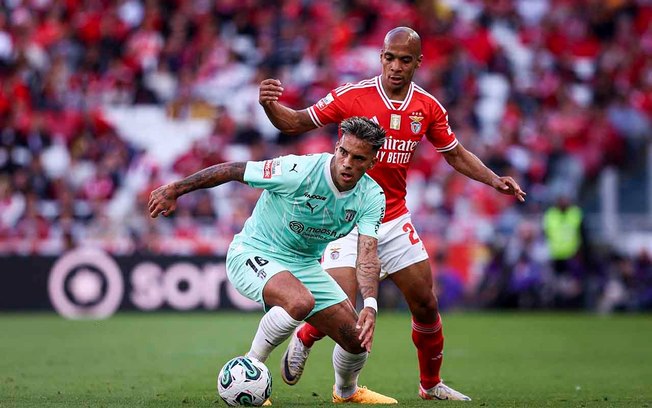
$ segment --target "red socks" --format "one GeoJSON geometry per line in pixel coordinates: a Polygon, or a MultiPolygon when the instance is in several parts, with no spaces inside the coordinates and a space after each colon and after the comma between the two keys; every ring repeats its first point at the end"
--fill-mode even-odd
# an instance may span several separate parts
{"type": "Polygon", "coordinates": [[[298,332],[298,336],[301,340],[304,346],[309,348],[312,347],[315,342],[320,340],[325,337],[325,334],[320,331],[313,326],[308,323],[304,323],[300,328],[298,332]]]}
{"type": "Polygon", "coordinates": [[[427,390],[431,388],[441,381],[440,370],[442,364],[444,339],[442,329],[441,319],[439,314],[435,323],[418,323],[412,320],[412,338],[417,350],[420,373],[420,380],[422,387],[427,390]]]}

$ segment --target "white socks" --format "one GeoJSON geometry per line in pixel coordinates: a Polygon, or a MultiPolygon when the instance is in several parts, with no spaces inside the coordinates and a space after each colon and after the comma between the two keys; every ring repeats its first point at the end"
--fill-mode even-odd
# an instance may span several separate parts
{"type": "MultiPolygon", "coordinates": [[[[302,323],[292,318],[282,307],[274,306],[263,316],[247,356],[265,362],[273,350],[290,336],[294,330],[302,323]]],[[[335,375],[335,391],[341,398],[347,398],[354,394],[357,389],[357,382],[359,374],[367,359],[367,352],[356,354],[349,353],[336,344],[334,349],[332,358],[335,375]]]]}
{"type": "Polygon", "coordinates": [[[333,363],[335,374],[335,391],[337,395],[343,398],[347,398],[354,394],[357,389],[357,382],[359,374],[365,363],[367,358],[367,352],[356,354],[349,353],[336,344],[333,353],[333,363]]]}
{"type": "Polygon", "coordinates": [[[260,322],[250,350],[247,354],[248,357],[252,357],[262,362],[265,362],[273,350],[290,336],[294,330],[302,322],[292,318],[284,309],[278,306],[274,306],[263,316],[260,322]]]}

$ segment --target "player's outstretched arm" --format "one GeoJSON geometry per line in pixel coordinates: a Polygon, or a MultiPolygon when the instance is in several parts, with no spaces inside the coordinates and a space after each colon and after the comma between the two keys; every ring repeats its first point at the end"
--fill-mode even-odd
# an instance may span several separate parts
{"type": "Polygon", "coordinates": [[[274,126],[282,132],[291,135],[295,135],[303,133],[318,127],[313,123],[307,110],[306,109],[298,111],[287,107],[279,103],[278,101],[284,89],[278,79],[264,79],[259,86],[259,102],[264,109],[266,114],[274,126]]]}
{"type": "Polygon", "coordinates": [[[380,272],[380,261],[377,254],[377,239],[369,236],[360,234],[358,240],[358,253],[356,265],[356,272],[359,289],[365,302],[365,306],[360,313],[357,326],[361,329],[360,336],[361,344],[367,351],[371,350],[375,326],[376,314],[377,310],[376,301],[378,293],[378,284],[380,272]],[[367,306],[371,300],[372,306],[367,306]]]}
{"type": "Polygon", "coordinates": [[[167,216],[171,215],[176,209],[176,200],[180,196],[198,189],[209,188],[223,184],[230,181],[235,181],[244,182],[244,176],[246,163],[242,162],[228,162],[209,167],[199,171],[183,179],[162,186],[152,191],[149,198],[148,209],[152,218],[156,218],[160,214],[167,216]]]}
{"type": "Polygon", "coordinates": [[[503,177],[497,175],[482,162],[477,156],[466,149],[459,143],[455,148],[447,152],[443,153],[447,162],[460,173],[468,177],[486,184],[492,187],[501,193],[509,195],[514,195],[519,201],[524,202],[526,194],[512,177],[505,176],[503,177]]]}

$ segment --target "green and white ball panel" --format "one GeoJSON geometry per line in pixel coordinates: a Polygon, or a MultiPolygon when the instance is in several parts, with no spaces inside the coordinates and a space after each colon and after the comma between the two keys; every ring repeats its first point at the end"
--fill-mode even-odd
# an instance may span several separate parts
{"type": "Polygon", "coordinates": [[[262,362],[242,356],[238,356],[228,361],[222,368],[218,376],[217,383],[218,392],[221,398],[230,406],[261,406],[268,399],[271,394],[272,388],[272,378],[268,369],[262,362]]]}

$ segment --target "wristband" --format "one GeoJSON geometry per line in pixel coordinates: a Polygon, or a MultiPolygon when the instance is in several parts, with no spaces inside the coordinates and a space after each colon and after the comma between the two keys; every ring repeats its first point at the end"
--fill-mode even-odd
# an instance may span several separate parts
{"type": "Polygon", "coordinates": [[[377,301],[374,297],[369,297],[364,299],[364,304],[363,302],[364,307],[368,307],[373,308],[376,313],[378,312],[378,308],[377,301]]]}

